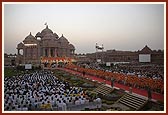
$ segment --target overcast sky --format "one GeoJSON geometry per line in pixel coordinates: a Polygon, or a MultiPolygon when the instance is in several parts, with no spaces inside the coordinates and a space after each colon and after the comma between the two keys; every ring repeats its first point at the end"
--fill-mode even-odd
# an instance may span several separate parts
{"type": "Polygon", "coordinates": [[[5,53],[17,53],[16,47],[18,43],[22,42],[27,35],[31,32],[34,37],[37,32],[41,32],[45,27],[45,21],[51,30],[59,35],[63,34],[76,48],[76,53],[86,53],[95,52],[95,44],[98,43],[99,45],[103,44],[106,51],[110,49],[123,50],[127,50],[134,51],[141,50],[146,44],[152,49],[158,50],[159,49],[164,49],[164,4],[98,4],[94,3],[90,4],[80,4],[82,3],[74,4],[69,4],[4,4],[4,41],[5,53]]]}

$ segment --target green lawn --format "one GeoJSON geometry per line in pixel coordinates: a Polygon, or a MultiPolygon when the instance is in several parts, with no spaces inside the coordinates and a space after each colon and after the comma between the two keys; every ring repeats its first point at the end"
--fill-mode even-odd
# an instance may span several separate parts
{"type": "Polygon", "coordinates": [[[9,68],[4,68],[4,77],[8,77],[15,76],[21,72],[17,72],[16,69],[12,68],[7,67],[9,68]]]}
{"type": "Polygon", "coordinates": [[[9,67],[5,67],[4,70],[4,77],[8,77],[15,76],[27,73],[31,73],[35,71],[32,70],[26,71],[22,70],[24,71],[18,70],[15,68],[9,67]]]}

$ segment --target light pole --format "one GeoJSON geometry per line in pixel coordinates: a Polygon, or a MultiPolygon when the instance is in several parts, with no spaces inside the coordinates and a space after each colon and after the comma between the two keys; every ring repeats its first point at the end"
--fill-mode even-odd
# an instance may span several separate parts
{"type": "Polygon", "coordinates": [[[95,47],[96,49],[96,64],[97,62],[97,53],[98,47],[97,42],[95,47]]]}
{"type": "Polygon", "coordinates": [[[103,54],[104,56],[103,51],[104,48],[102,43],[102,63],[103,65],[104,59],[103,54]]]}
{"type": "Polygon", "coordinates": [[[99,49],[100,50],[102,51],[102,55],[100,55],[101,60],[102,64],[104,59],[103,58],[103,50],[104,48],[102,43],[102,46],[98,46],[97,42],[95,47],[96,49],[96,63],[98,58],[98,57],[97,53],[99,49]]]}

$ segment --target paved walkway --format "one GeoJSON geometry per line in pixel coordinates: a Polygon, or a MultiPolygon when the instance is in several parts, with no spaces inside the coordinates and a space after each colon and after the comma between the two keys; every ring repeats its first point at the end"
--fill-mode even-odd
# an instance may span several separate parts
{"type": "MultiPolygon", "coordinates": [[[[83,77],[89,78],[93,80],[101,82],[105,82],[106,84],[111,85],[111,82],[109,81],[104,81],[104,79],[96,77],[97,76],[86,75],[83,77]]],[[[143,96],[147,97],[147,91],[145,90],[136,88],[132,88],[132,92],[143,96]]],[[[157,100],[159,100],[163,102],[164,100],[164,95],[162,94],[157,93],[153,92],[152,93],[152,99],[157,100]]],[[[123,84],[114,83],[114,87],[115,87],[126,90],[127,91],[129,91],[129,86],[126,86],[123,84]]],[[[57,69],[66,71],[67,72],[74,74],[81,75],[82,77],[82,73],[68,69],[64,68],[57,68],[57,69]]]]}

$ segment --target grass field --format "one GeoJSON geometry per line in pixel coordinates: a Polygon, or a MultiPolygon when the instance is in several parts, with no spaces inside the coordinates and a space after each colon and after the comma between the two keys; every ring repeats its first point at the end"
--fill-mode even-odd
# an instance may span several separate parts
{"type": "Polygon", "coordinates": [[[27,73],[31,73],[35,71],[35,70],[24,71],[22,70],[17,70],[16,68],[12,67],[5,67],[4,70],[4,77],[8,77],[15,76],[27,73]]]}
{"type": "Polygon", "coordinates": [[[16,69],[15,69],[11,67],[12,68],[8,67],[5,67],[4,70],[4,77],[5,77],[9,76],[7,77],[15,76],[21,72],[17,72],[16,69]]]}

